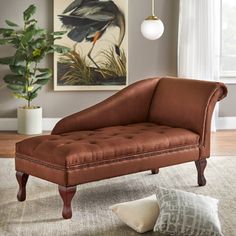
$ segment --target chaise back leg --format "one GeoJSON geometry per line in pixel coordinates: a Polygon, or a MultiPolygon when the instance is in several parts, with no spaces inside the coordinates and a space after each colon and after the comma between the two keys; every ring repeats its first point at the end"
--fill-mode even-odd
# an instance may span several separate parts
{"type": "Polygon", "coordinates": [[[159,173],[159,169],[152,169],[151,172],[153,174],[158,174],[159,173]]]}
{"type": "Polygon", "coordinates": [[[201,186],[205,186],[206,184],[206,180],[204,175],[204,171],[206,167],[207,164],[207,160],[205,159],[202,159],[195,161],[196,169],[197,167],[198,177],[198,185],[201,186]]]}

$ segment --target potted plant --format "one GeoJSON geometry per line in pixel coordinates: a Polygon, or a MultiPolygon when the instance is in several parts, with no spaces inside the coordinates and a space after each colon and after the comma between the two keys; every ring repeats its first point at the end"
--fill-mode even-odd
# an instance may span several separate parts
{"type": "Polygon", "coordinates": [[[30,5],[23,13],[24,24],[22,28],[15,23],[6,19],[7,28],[0,28],[0,45],[9,45],[15,47],[15,52],[13,56],[2,58],[0,58],[0,64],[9,65],[10,73],[4,76],[3,80],[16,98],[26,100],[27,102],[25,106],[18,108],[17,112],[18,122],[18,133],[29,134],[38,134],[42,132],[42,108],[31,104],[32,100],[36,98],[40,89],[49,82],[52,76],[52,70],[49,68],[41,68],[39,64],[47,55],[55,52],[60,53],[66,53],[70,50],[66,47],[54,44],[55,40],[60,39],[65,32],[54,32],[50,33],[45,30],[38,27],[37,24],[37,20],[32,17],[36,11],[36,5],[30,5]]]}

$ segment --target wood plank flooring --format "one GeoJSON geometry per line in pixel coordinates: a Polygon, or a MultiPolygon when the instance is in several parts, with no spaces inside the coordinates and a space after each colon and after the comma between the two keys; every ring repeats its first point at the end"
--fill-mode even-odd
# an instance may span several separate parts
{"type": "MultiPolygon", "coordinates": [[[[212,134],[211,151],[211,155],[218,156],[236,156],[236,130],[228,130],[226,131],[220,131],[213,133],[212,134]]],[[[15,143],[31,136],[24,135],[20,135],[15,132],[0,132],[0,157],[14,157],[15,147],[15,143]]],[[[46,132],[43,134],[48,134],[51,132],[46,132]]]]}
{"type": "Polygon", "coordinates": [[[211,144],[211,155],[224,156],[236,156],[236,130],[226,130],[224,131],[218,131],[214,133],[212,133],[211,144]]]}
{"type": "MultiPolygon", "coordinates": [[[[27,138],[32,137],[34,137],[33,136],[17,134],[16,132],[12,132],[8,131],[6,132],[0,132],[0,158],[3,157],[14,157],[15,151],[15,144],[20,141],[27,138]]],[[[50,134],[50,132],[46,132],[42,134],[50,134]]]]}

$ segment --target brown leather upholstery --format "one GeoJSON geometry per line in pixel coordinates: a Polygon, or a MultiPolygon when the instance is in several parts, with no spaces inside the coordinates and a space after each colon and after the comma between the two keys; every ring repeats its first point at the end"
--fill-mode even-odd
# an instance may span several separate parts
{"type": "Polygon", "coordinates": [[[175,78],[155,78],[141,81],[129,86],[103,102],[85,110],[62,119],[54,128],[51,135],[31,138],[18,143],[16,147],[16,170],[45,179],[64,186],[70,186],[120,175],[142,171],[209,157],[210,153],[210,129],[212,113],[216,102],[226,96],[228,89],[221,83],[200,81],[175,78]]]}
{"type": "Polygon", "coordinates": [[[60,135],[49,135],[27,139],[17,144],[16,149],[17,153],[24,153],[20,157],[29,160],[34,159],[34,161],[40,164],[64,170],[69,169],[80,169],[118,162],[125,160],[142,158],[155,155],[162,153],[167,153],[194,148],[198,147],[199,140],[199,136],[192,132],[184,129],[167,127],[168,126],[160,126],[150,123],[138,123],[124,126],[116,126],[99,129],[92,131],[83,131],[67,133],[60,135]]]}
{"type": "Polygon", "coordinates": [[[98,104],[92,107],[87,109],[64,118],[60,121],[58,123],[53,130],[51,134],[59,134],[74,131],[87,130],[91,130],[99,128],[119,125],[123,125],[135,123],[144,122],[147,120],[148,113],[151,102],[152,97],[159,79],[153,79],[143,80],[133,84],[122,90],[113,96],[98,104]]]}
{"type": "Polygon", "coordinates": [[[155,123],[192,130],[194,132],[200,135],[200,149],[202,150],[201,157],[209,157],[210,153],[210,132],[212,113],[214,109],[216,102],[222,99],[226,96],[227,92],[225,85],[219,83],[204,81],[169,78],[165,78],[160,80],[157,87],[152,101],[148,120],[155,123]]]}

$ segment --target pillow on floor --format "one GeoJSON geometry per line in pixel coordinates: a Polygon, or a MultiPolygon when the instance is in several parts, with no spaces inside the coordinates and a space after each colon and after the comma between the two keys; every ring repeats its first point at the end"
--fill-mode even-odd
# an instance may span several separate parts
{"type": "Polygon", "coordinates": [[[160,209],[160,214],[158,218],[154,227],[154,231],[161,233],[165,235],[182,236],[222,236],[221,228],[218,216],[218,200],[213,198],[186,192],[178,190],[175,190],[160,188],[157,193],[157,201],[159,205],[160,209]]]}
{"type": "Polygon", "coordinates": [[[155,224],[157,218],[159,214],[159,208],[157,202],[156,196],[152,194],[152,196],[145,198],[133,201],[126,202],[117,204],[114,205],[109,207],[122,221],[130,227],[132,228],[139,233],[143,233],[152,230],[155,224]]]}

